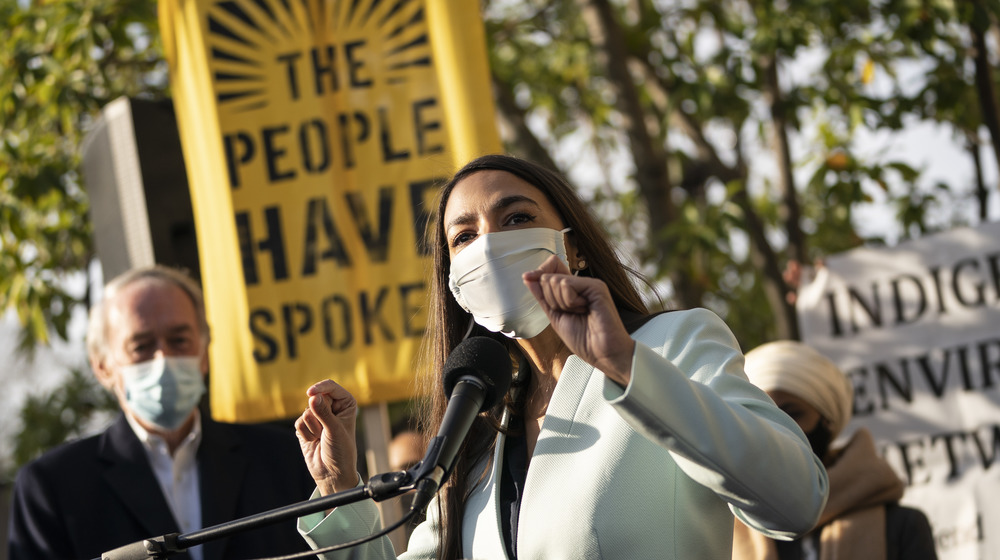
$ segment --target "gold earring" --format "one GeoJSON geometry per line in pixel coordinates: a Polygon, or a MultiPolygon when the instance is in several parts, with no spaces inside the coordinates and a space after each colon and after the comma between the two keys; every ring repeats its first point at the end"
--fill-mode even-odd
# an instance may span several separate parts
{"type": "Polygon", "coordinates": [[[585,259],[580,259],[577,266],[579,270],[582,270],[586,268],[587,264],[585,259]]]}

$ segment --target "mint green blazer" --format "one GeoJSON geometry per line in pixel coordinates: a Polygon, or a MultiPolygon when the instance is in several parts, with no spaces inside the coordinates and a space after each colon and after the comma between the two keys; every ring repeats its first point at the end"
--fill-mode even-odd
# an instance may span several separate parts
{"type": "MultiPolygon", "coordinates": [[[[706,309],[659,314],[632,335],[637,342],[630,384],[624,389],[574,355],[567,361],[552,396],[528,470],[518,523],[517,552],[519,560],[638,559],[730,559],[734,516],[773,539],[791,539],[810,531],[818,519],[828,496],[828,476],[798,426],[761,391],[746,380],[743,356],[733,335],[721,319],[706,309]]],[[[504,437],[499,433],[485,481],[475,489],[464,511],[462,540],[464,557],[472,559],[506,559],[498,507],[500,470],[504,437]]],[[[313,549],[359,538],[381,528],[375,504],[369,501],[299,519],[299,530],[313,549]]],[[[430,504],[427,520],[412,533],[404,559],[433,559],[437,548],[437,506],[430,504]]],[[[381,559],[397,557],[387,537],[363,547],[326,557],[381,559]]]]}

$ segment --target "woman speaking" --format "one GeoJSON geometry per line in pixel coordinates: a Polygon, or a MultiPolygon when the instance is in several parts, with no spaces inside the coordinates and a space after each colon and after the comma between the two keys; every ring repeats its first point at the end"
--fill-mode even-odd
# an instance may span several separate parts
{"type": "MultiPolygon", "coordinates": [[[[639,277],[620,262],[604,231],[563,178],[537,165],[513,157],[492,155],[469,162],[443,187],[432,233],[433,271],[429,300],[428,351],[429,371],[439,372],[454,348],[468,336],[488,336],[504,342],[517,369],[513,386],[501,402],[477,417],[441,491],[428,508],[427,520],[414,530],[403,558],[478,559],[730,559],[734,516],[768,537],[789,540],[812,529],[827,498],[827,475],[799,427],[744,376],[744,358],[732,333],[717,316],[703,308],[650,315],[633,281],[639,277]]],[[[356,487],[355,400],[341,387],[328,379],[308,389],[309,404],[295,425],[306,461],[317,484],[317,496],[356,487]]],[[[371,534],[381,527],[374,503],[367,501],[300,518],[299,530],[315,549],[371,534]]],[[[387,537],[328,558],[395,558],[387,537]]],[[[435,433],[445,412],[446,396],[437,378],[426,425],[435,433]]]]}

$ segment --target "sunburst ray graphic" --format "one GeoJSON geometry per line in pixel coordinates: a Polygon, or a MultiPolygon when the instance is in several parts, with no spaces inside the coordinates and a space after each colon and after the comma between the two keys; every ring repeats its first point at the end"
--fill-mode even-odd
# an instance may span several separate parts
{"type": "Polygon", "coordinates": [[[314,50],[343,48],[345,42],[362,38],[379,63],[372,66],[379,74],[376,78],[386,84],[403,84],[412,79],[414,70],[432,67],[430,42],[423,0],[222,0],[210,5],[207,14],[210,61],[218,104],[235,113],[264,109],[274,102],[268,82],[276,74],[275,67],[288,62],[282,56],[307,56],[314,50]]]}

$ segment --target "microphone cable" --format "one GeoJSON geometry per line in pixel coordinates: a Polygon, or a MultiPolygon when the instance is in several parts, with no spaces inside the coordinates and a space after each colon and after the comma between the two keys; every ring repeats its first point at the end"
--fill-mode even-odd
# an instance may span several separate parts
{"type": "Polygon", "coordinates": [[[334,545],[319,549],[275,557],[268,557],[249,559],[250,560],[293,560],[317,557],[321,554],[338,551],[360,545],[382,537],[401,527],[410,521],[419,511],[412,509],[402,516],[400,520],[386,528],[367,536],[351,541],[334,545]]]}

